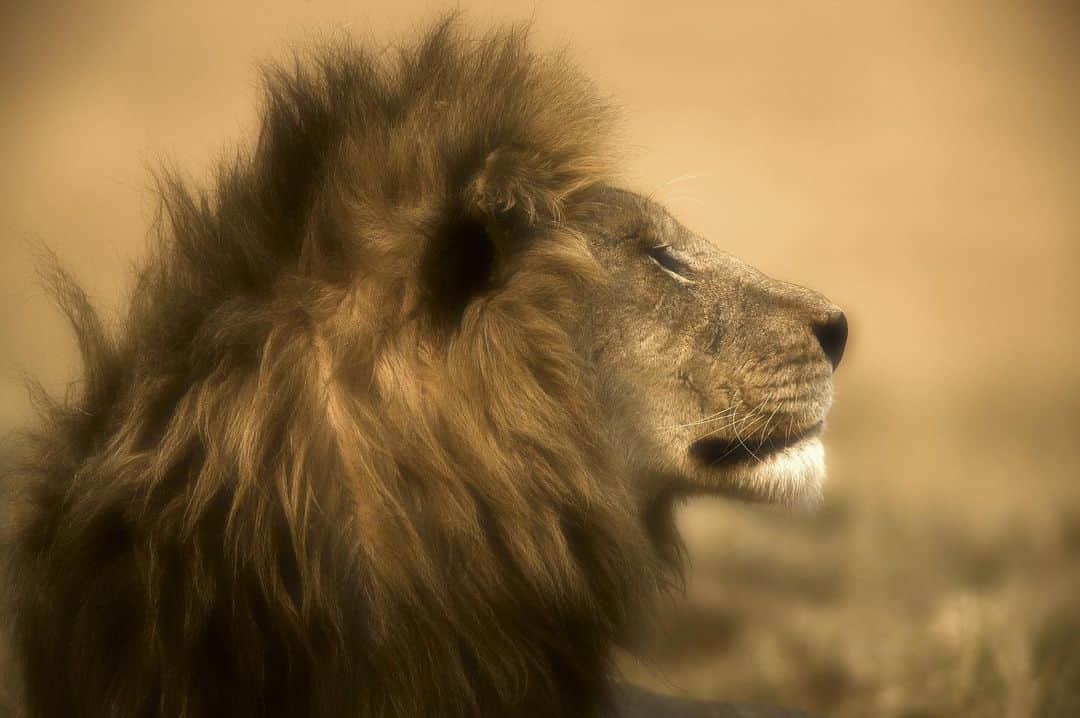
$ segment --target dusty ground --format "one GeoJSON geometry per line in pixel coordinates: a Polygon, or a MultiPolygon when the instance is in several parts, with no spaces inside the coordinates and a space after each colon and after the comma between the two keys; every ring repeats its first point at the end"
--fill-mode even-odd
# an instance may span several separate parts
{"type": "MultiPolygon", "coordinates": [[[[1080,6],[1071,2],[884,2],[710,3],[641,3],[501,2],[462,3],[474,20],[535,18],[540,44],[565,45],[625,109],[629,184],[656,194],[693,228],[770,273],[820,289],[847,308],[854,334],[838,380],[837,404],[828,437],[832,477],[824,510],[811,518],[716,502],[697,502],[683,516],[693,567],[687,593],[666,607],[643,660],[625,662],[629,677],[670,692],[782,702],[836,716],[1080,716],[1080,474],[1078,345],[1080,240],[1080,6]]],[[[213,159],[253,131],[256,63],[327,32],[350,32],[384,42],[445,7],[420,0],[381,5],[344,2],[218,4],[203,0],[182,5],[154,2],[40,3],[0,12],[0,391],[0,433],[26,421],[28,406],[19,377],[32,372],[58,393],[75,377],[73,343],[32,278],[32,244],[50,244],[107,308],[116,308],[153,211],[149,169],[167,161],[203,183],[213,159]]]]}

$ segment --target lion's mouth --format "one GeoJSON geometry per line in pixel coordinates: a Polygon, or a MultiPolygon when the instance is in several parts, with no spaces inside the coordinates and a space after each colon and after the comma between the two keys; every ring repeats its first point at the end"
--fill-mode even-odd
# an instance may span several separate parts
{"type": "Polygon", "coordinates": [[[696,441],[690,446],[689,453],[696,461],[713,468],[724,467],[750,461],[762,461],[767,457],[793,446],[806,439],[820,434],[824,422],[818,422],[797,433],[785,435],[778,435],[756,440],[744,439],[707,438],[696,441]]]}

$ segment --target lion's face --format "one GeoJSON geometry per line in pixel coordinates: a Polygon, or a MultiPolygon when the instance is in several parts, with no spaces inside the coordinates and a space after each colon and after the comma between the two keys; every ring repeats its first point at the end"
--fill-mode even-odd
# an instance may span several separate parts
{"type": "Polygon", "coordinates": [[[804,288],[771,279],[691,233],[654,202],[629,192],[606,190],[588,239],[593,253],[611,279],[593,305],[593,358],[604,381],[618,444],[629,449],[629,470],[646,506],[684,494],[717,493],[767,501],[804,502],[818,497],[825,470],[821,431],[832,397],[831,376],[843,353],[847,332],[844,314],[823,296],[804,288]]]}

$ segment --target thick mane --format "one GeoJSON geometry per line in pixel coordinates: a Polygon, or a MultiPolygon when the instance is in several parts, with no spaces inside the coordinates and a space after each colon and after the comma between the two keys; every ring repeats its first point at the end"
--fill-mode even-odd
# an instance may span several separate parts
{"type": "Polygon", "coordinates": [[[611,641],[653,575],[651,555],[602,432],[596,380],[584,355],[582,286],[600,279],[573,219],[589,212],[585,190],[606,180],[608,110],[561,57],[539,57],[526,50],[523,30],[469,39],[451,21],[440,25],[415,48],[378,56],[341,45],[294,66],[267,70],[263,125],[255,148],[221,168],[214,191],[201,195],[166,177],[159,245],[139,277],[128,318],[115,336],[103,328],[83,294],[57,270],[51,280],[78,334],[85,366],[81,392],[64,402],[42,401],[42,418],[15,484],[19,494],[9,554],[16,640],[22,658],[29,715],[589,715],[602,698],[611,641]]]}

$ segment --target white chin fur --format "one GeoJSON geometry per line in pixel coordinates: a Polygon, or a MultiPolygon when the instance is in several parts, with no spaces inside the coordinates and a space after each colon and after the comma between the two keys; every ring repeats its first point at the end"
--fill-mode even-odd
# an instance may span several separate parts
{"type": "Polygon", "coordinates": [[[826,473],[824,447],[819,437],[813,435],[793,445],[764,457],[759,461],[752,460],[739,466],[725,482],[731,484],[740,492],[761,500],[794,505],[813,505],[819,501],[826,473]]]}

